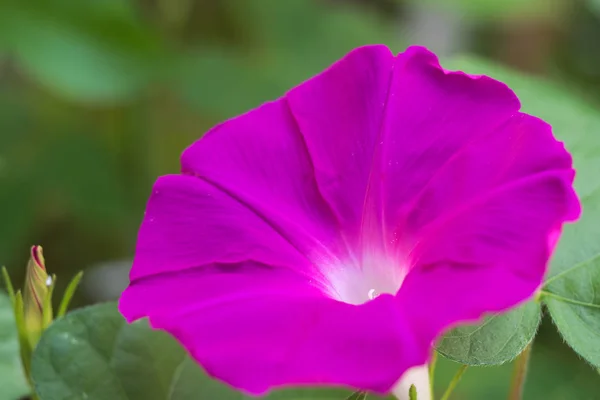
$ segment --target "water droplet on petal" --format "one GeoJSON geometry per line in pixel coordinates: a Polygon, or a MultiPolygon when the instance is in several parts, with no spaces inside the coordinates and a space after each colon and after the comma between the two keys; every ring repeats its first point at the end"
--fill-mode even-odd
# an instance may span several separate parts
{"type": "Polygon", "coordinates": [[[46,286],[50,287],[52,284],[52,277],[50,276],[48,276],[45,282],[46,286]]]}
{"type": "Polygon", "coordinates": [[[368,296],[370,300],[372,300],[376,298],[379,294],[375,289],[370,289],[368,293],[368,296]]]}

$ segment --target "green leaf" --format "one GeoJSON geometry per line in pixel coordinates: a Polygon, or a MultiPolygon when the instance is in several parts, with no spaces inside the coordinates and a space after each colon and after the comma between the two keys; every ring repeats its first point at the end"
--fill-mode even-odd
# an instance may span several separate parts
{"type": "MultiPolygon", "coordinates": [[[[595,297],[589,300],[577,300],[577,298],[584,297],[580,293],[569,296],[557,296],[550,292],[542,298],[547,306],[551,314],[553,319],[564,338],[571,347],[589,362],[596,367],[600,367],[600,297],[595,297]]],[[[576,273],[565,279],[563,288],[573,284],[578,285],[581,283],[574,283],[579,279],[585,279],[583,271],[578,277],[576,273]]],[[[595,272],[596,283],[600,281],[600,275],[597,268],[595,272]]],[[[596,291],[600,285],[596,284],[596,291]]],[[[556,287],[554,290],[559,291],[556,287]]]]}
{"type": "MultiPolygon", "coordinates": [[[[89,400],[195,400],[199,398],[226,400],[244,400],[252,398],[208,377],[197,364],[190,359],[182,348],[166,333],[150,329],[144,320],[128,325],[118,311],[114,303],[107,303],[76,310],[55,321],[44,333],[34,353],[32,363],[32,375],[36,389],[42,400],[84,399],[89,400]]],[[[271,392],[266,398],[270,400],[341,400],[352,392],[338,388],[293,388],[271,392]]]]}
{"type": "MultiPolygon", "coordinates": [[[[474,58],[456,58],[442,63],[446,68],[460,70],[473,74],[485,74],[504,82],[516,92],[521,101],[523,111],[544,119],[552,125],[555,135],[564,142],[568,150],[573,154],[577,175],[575,187],[583,202],[584,212],[582,219],[576,224],[567,225],[551,263],[548,280],[560,273],[571,274],[572,269],[581,269],[580,274],[561,284],[566,287],[557,287],[559,280],[546,286],[546,290],[566,298],[589,303],[591,290],[597,287],[600,294],[598,282],[591,284],[589,279],[581,281],[581,274],[589,274],[600,265],[591,261],[600,256],[600,181],[596,178],[600,167],[600,137],[596,134],[600,126],[600,115],[592,106],[570,91],[542,80],[517,73],[508,69],[474,58]],[[580,282],[575,286],[573,278],[580,282]]],[[[529,304],[502,316],[490,317],[479,327],[468,326],[457,328],[442,339],[439,345],[440,352],[447,357],[468,365],[482,365],[497,364],[514,358],[534,336],[539,322],[539,305],[529,304]]],[[[575,304],[557,304],[558,299],[545,296],[544,300],[564,337],[570,345],[589,361],[598,366],[599,351],[584,350],[584,342],[588,343],[587,347],[600,349],[599,337],[591,341],[592,337],[584,332],[594,328],[591,320],[600,321],[599,310],[575,304]],[[574,328],[579,334],[573,333],[574,328]]]]}
{"type": "Polygon", "coordinates": [[[200,393],[207,398],[211,398],[229,400],[238,400],[244,397],[240,394],[236,393],[230,388],[215,380],[210,380],[192,359],[186,357],[175,371],[171,383],[167,399],[172,400],[195,400],[200,398],[200,393]]]}
{"type": "Polygon", "coordinates": [[[21,367],[19,352],[19,347],[16,327],[14,321],[13,308],[9,299],[2,293],[0,293],[0,400],[13,400],[22,397],[29,393],[29,389],[21,367]]]}
{"type": "Polygon", "coordinates": [[[600,367],[600,190],[594,195],[584,198],[584,212],[581,221],[576,224],[565,229],[559,248],[558,256],[553,264],[553,273],[545,283],[541,298],[546,305],[557,327],[568,344],[585,359],[596,367],[600,367]]]}
{"type": "MultiPolygon", "coordinates": [[[[569,295],[581,291],[581,295],[585,296],[589,294],[590,286],[597,287],[600,283],[597,276],[600,265],[598,261],[600,257],[600,187],[590,194],[578,189],[583,208],[581,219],[575,224],[567,225],[564,230],[558,247],[551,264],[551,268],[544,289],[560,295],[569,295]],[[576,285],[572,281],[575,279],[584,279],[576,285]]],[[[600,182],[600,180],[593,178],[593,173],[600,171],[594,163],[588,163],[585,159],[580,163],[582,157],[578,157],[579,151],[574,151],[575,166],[577,170],[576,187],[593,187],[592,180],[600,182]]],[[[588,147],[599,149],[600,137],[587,139],[588,147]]],[[[588,301],[591,299],[576,296],[577,300],[588,301]]]]}
{"type": "Polygon", "coordinates": [[[533,338],[540,322],[540,305],[534,302],[530,302],[506,313],[489,316],[479,325],[466,325],[455,328],[444,336],[436,346],[437,351],[444,356],[459,363],[473,366],[488,365],[498,365],[510,361],[520,354],[533,338]]]}
{"type": "Polygon", "coordinates": [[[32,363],[32,375],[37,391],[41,398],[55,400],[81,398],[92,400],[109,399],[113,400],[128,399],[168,399],[174,382],[179,382],[181,378],[180,373],[175,373],[186,359],[184,351],[171,339],[165,333],[149,329],[146,323],[140,322],[128,325],[119,313],[114,303],[108,303],[77,310],[56,321],[44,333],[34,353],[32,363]]]}

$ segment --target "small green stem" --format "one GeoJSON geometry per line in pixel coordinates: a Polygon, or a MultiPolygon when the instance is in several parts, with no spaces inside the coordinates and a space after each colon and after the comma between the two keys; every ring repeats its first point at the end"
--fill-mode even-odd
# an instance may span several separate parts
{"type": "Polygon", "coordinates": [[[468,366],[466,365],[461,365],[455,374],[450,383],[448,387],[443,395],[440,400],[448,400],[450,397],[453,391],[458,384],[466,370],[468,366]]]}
{"type": "Polygon", "coordinates": [[[435,370],[437,362],[437,351],[434,350],[430,361],[429,368],[429,377],[430,391],[432,399],[435,398],[434,393],[434,384],[435,370]]]}
{"type": "Polygon", "coordinates": [[[524,385],[528,369],[529,360],[531,355],[532,342],[530,343],[518,357],[515,361],[511,382],[508,400],[521,400],[522,398],[524,385]]]}

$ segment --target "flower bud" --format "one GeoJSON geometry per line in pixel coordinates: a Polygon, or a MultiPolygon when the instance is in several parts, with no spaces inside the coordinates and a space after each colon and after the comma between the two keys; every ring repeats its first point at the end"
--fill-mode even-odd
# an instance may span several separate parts
{"type": "Polygon", "coordinates": [[[33,246],[31,249],[31,255],[27,266],[25,284],[23,291],[24,321],[27,334],[31,348],[34,348],[38,341],[44,328],[48,325],[48,318],[52,319],[52,313],[50,299],[52,279],[47,273],[41,246],[33,246]]]}

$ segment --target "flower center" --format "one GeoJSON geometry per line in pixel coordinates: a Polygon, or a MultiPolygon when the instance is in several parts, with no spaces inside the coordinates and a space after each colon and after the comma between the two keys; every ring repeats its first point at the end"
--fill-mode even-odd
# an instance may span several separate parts
{"type": "Polygon", "coordinates": [[[380,258],[375,262],[366,262],[361,265],[357,265],[353,263],[346,265],[338,265],[325,269],[325,274],[331,285],[331,293],[332,297],[344,302],[358,305],[373,300],[380,295],[386,293],[395,295],[402,283],[407,272],[407,268],[397,262],[384,258],[380,258]]]}

